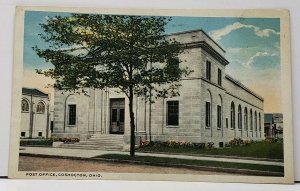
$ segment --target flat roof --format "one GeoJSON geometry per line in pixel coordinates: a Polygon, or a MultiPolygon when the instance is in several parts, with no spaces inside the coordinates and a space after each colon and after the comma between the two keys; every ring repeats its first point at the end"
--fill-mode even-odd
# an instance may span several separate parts
{"type": "Polygon", "coordinates": [[[197,29],[193,30],[190,30],[178,32],[166,34],[168,35],[166,36],[177,35],[191,33],[196,32],[200,32],[204,33],[214,44],[216,44],[225,54],[226,52],[215,40],[210,37],[210,35],[209,35],[202,29],[197,29]]]}
{"type": "Polygon", "coordinates": [[[263,101],[264,101],[264,98],[253,91],[247,87],[239,81],[230,76],[231,75],[226,74],[225,77],[229,80],[243,89],[257,98],[263,101]]]}
{"type": "Polygon", "coordinates": [[[35,88],[31,88],[23,87],[22,90],[22,94],[25,95],[32,95],[42,97],[48,97],[48,94],[45,93],[40,90],[39,90],[35,88]]]}

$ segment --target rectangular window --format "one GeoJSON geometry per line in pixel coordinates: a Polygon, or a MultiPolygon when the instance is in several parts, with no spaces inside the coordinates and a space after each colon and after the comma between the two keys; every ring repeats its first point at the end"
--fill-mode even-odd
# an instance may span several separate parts
{"type": "Polygon", "coordinates": [[[211,62],[207,61],[206,64],[206,78],[207,80],[211,80],[211,62]]]}
{"type": "Polygon", "coordinates": [[[21,137],[25,137],[26,133],[25,132],[21,132],[21,137]]]}
{"type": "Polygon", "coordinates": [[[167,125],[169,125],[178,126],[179,124],[179,101],[167,101],[167,125]]]}
{"type": "Polygon", "coordinates": [[[221,126],[221,107],[219,104],[217,107],[217,128],[219,128],[220,130],[221,126]]]}
{"type": "Polygon", "coordinates": [[[70,105],[68,105],[69,116],[68,117],[68,125],[75,125],[76,123],[76,105],[74,104],[70,105]]]}
{"type": "Polygon", "coordinates": [[[218,69],[218,85],[221,86],[222,86],[222,73],[221,69],[218,69]]]}
{"type": "Polygon", "coordinates": [[[210,127],[211,115],[211,110],[210,107],[211,109],[210,103],[211,102],[206,102],[206,127],[210,127]]]}
{"type": "Polygon", "coordinates": [[[38,136],[41,137],[42,137],[42,132],[38,132],[38,136]]]}

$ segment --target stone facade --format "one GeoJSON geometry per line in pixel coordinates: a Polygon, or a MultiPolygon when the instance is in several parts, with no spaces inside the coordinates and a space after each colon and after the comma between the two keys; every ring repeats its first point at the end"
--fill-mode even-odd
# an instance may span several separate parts
{"type": "MultiPolygon", "coordinates": [[[[187,67],[193,71],[189,76],[181,81],[180,96],[176,97],[156,100],[156,102],[151,104],[142,97],[134,97],[134,106],[137,140],[140,138],[155,141],[164,141],[168,140],[187,141],[195,143],[202,143],[213,142],[216,147],[220,146],[224,146],[226,142],[235,138],[259,140],[264,138],[262,124],[264,124],[263,98],[258,95],[230,76],[225,73],[226,66],[230,63],[225,59],[225,51],[202,30],[198,30],[173,34],[169,36],[175,39],[186,47],[184,52],[179,56],[182,61],[181,67],[187,67]],[[173,122],[168,122],[172,118],[173,122]],[[172,104],[176,106],[169,106],[172,104]]],[[[87,139],[92,135],[96,133],[103,134],[118,133],[124,136],[124,143],[129,145],[130,125],[130,121],[128,109],[128,100],[125,95],[116,92],[116,89],[107,89],[102,90],[87,88],[89,96],[87,96],[61,90],[57,90],[55,94],[54,109],[54,134],[59,137],[74,136],[87,139]],[[76,105],[76,113],[73,117],[76,116],[76,121],[69,115],[70,109],[75,108],[69,105],[76,105]],[[116,132],[111,132],[114,125],[122,129],[116,132]],[[115,107],[112,106],[118,102],[123,106],[115,107]]]]}
{"type": "Polygon", "coordinates": [[[21,138],[45,138],[50,137],[50,123],[49,100],[49,95],[39,90],[31,88],[22,88],[22,96],[21,107],[22,111],[21,116],[21,138]]]}

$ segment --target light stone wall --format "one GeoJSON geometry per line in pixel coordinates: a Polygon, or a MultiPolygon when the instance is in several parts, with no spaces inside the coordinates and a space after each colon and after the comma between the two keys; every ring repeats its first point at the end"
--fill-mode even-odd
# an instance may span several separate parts
{"type": "MultiPolygon", "coordinates": [[[[145,101],[143,97],[134,97],[133,106],[134,107],[137,142],[142,138],[149,140],[151,135],[151,141],[164,141],[168,140],[187,141],[197,143],[202,143],[213,142],[217,148],[220,142],[224,144],[235,138],[259,140],[264,138],[263,133],[264,116],[263,109],[263,100],[244,87],[230,80],[231,78],[226,77],[225,65],[216,58],[204,50],[199,46],[194,46],[186,49],[180,56],[182,62],[181,67],[187,67],[194,71],[186,78],[181,81],[181,87],[179,88],[180,96],[166,99],[158,98],[155,103],[151,104],[151,115],[150,112],[150,103],[145,101]],[[179,100],[179,126],[166,126],[167,104],[169,100],[179,100]],[[253,122],[255,110],[257,112],[257,116],[261,115],[261,131],[250,131],[250,108],[253,112],[253,122]],[[211,127],[205,127],[205,101],[211,102],[211,127]],[[230,119],[232,102],[234,102],[235,108],[235,129],[231,129],[230,119]],[[217,129],[217,104],[222,106],[221,128],[217,129]],[[211,61],[211,81],[206,79],[206,60],[211,61]],[[238,130],[238,106],[241,105],[242,111],[242,128],[238,130]],[[244,110],[247,106],[248,114],[248,131],[245,130],[244,121],[244,110]],[[222,70],[222,85],[218,86],[218,69],[222,70]],[[226,121],[228,121],[228,127],[226,127],[226,121]]],[[[113,88],[102,90],[87,88],[88,96],[81,94],[72,93],[61,90],[55,92],[54,121],[54,134],[61,137],[72,136],[77,136],[82,139],[86,139],[94,133],[109,134],[110,122],[110,100],[114,98],[125,98],[125,121],[124,144],[129,144],[130,140],[130,124],[128,100],[124,94],[113,88]],[[68,126],[67,121],[67,106],[68,102],[77,104],[77,122],[75,126],[68,126]]],[[[225,52],[213,41],[201,31],[194,31],[196,32],[181,33],[174,35],[179,42],[192,43],[203,41],[207,42],[219,55],[224,56],[225,52]]]]}
{"type": "MultiPolygon", "coordinates": [[[[48,98],[44,97],[40,97],[27,95],[22,95],[22,99],[25,99],[29,104],[29,112],[23,112],[22,110],[21,117],[21,126],[20,133],[25,132],[25,136],[26,138],[30,136],[30,121],[31,109],[33,112],[33,122],[32,137],[35,138],[42,137],[46,137],[47,131],[50,132],[50,129],[47,125],[50,125],[50,121],[47,122],[48,118],[47,117],[47,107],[49,106],[49,102],[48,98]],[[36,111],[36,107],[39,102],[43,102],[45,106],[45,112],[43,113],[37,113],[36,111]],[[41,132],[43,136],[39,136],[39,132],[41,132]],[[32,105],[33,103],[32,108],[31,107],[31,103],[32,105]]],[[[48,134],[50,137],[50,133],[48,134]]]]}

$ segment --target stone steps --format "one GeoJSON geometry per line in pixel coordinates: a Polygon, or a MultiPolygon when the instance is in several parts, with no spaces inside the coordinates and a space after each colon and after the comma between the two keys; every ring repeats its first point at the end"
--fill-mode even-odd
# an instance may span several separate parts
{"type": "Polygon", "coordinates": [[[104,134],[106,135],[100,134],[93,134],[90,139],[76,143],[72,144],[64,144],[60,147],[64,148],[77,149],[96,150],[119,150],[119,151],[123,149],[124,142],[123,135],[114,135],[108,134],[110,135],[104,134]]]}

